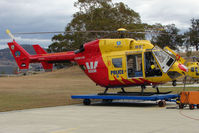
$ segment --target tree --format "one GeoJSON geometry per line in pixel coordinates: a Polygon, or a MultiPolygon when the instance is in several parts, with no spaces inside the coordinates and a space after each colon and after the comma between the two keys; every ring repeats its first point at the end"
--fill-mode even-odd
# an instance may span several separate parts
{"type": "Polygon", "coordinates": [[[187,47],[190,46],[190,45],[195,47],[198,52],[199,48],[199,19],[193,19],[195,18],[191,19],[191,27],[190,27],[188,32],[185,33],[185,38],[187,46],[187,47]]]}
{"type": "MultiPolygon", "coordinates": [[[[133,30],[137,29],[145,31],[143,30],[149,25],[145,24],[142,24],[141,21],[139,14],[133,10],[128,7],[128,6],[121,2],[119,3],[112,3],[112,0],[108,0],[104,1],[100,0],[79,0],[73,4],[75,7],[79,8],[79,11],[74,14],[72,19],[70,23],[66,26],[65,30],[65,34],[61,35],[63,34],[55,35],[52,39],[53,43],[49,46],[49,50],[54,52],[58,52],[72,50],[79,48],[79,46],[85,43],[93,40],[97,38],[101,38],[105,36],[105,35],[110,38],[111,37],[116,37],[115,33],[105,33],[85,32],[88,31],[114,31],[119,28],[124,27],[122,28],[126,28],[129,30],[133,30]],[[79,31],[86,31],[84,32],[77,32],[79,31]]],[[[133,38],[138,39],[144,39],[146,35],[142,34],[132,34],[133,38]]]]}
{"type": "Polygon", "coordinates": [[[175,25],[173,24],[164,26],[160,24],[157,24],[153,26],[160,30],[156,35],[152,37],[151,41],[153,44],[157,44],[158,45],[162,48],[166,46],[167,46],[173,49],[177,49],[177,46],[182,46],[183,44],[182,34],[181,36],[179,33],[179,29],[175,27],[175,25]]]}

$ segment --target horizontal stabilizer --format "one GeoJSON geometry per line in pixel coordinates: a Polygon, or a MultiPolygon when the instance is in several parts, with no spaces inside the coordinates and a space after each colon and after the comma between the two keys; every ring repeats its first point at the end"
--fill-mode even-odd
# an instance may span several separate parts
{"type": "MultiPolygon", "coordinates": [[[[44,70],[47,71],[52,71],[53,67],[53,65],[54,64],[50,63],[44,61],[40,63],[42,64],[44,70]]],[[[47,52],[42,48],[38,45],[33,45],[33,47],[37,55],[42,54],[47,54],[47,52]]]]}

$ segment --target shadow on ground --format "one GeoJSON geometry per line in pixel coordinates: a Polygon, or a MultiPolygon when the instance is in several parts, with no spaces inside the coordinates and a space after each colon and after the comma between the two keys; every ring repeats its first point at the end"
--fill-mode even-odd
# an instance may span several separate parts
{"type": "Polygon", "coordinates": [[[90,105],[88,106],[101,106],[116,107],[158,107],[157,103],[153,102],[155,103],[150,102],[152,103],[138,102],[115,102],[109,103],[99,102],[95,102],[97,103],[93,103],[90,105]]]}

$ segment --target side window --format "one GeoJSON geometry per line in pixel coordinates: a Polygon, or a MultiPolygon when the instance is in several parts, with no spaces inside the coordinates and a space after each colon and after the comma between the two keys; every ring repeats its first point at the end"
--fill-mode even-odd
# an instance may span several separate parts
{"type": "Polygon", "coordinates": [[[191,72],[194,72],[194,67],[191,67],[191,72]]]}
{"type": "Polygon", "coordinates": [[[112,64],[113,64],[115,68],[122,68],[122,58],[113,58],[112,60],[112,64]]]}
{"type": "Polygon", "coordinates": [[[198,69],[199,68],[195,67],[195,70],[198,74],[198,69]]]}
{"type": "Polygon", "coordinates": [[[199,75],[199,68],[197,67],[195,68],[196,74],[198,77],[199,75]]]}

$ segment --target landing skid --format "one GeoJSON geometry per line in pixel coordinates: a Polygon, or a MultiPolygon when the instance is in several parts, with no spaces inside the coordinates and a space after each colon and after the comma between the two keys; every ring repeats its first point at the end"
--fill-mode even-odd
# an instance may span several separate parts
{"type": "Polygon", "coordinates": [[[131,96],[149,96],[157,94],[168,94],[172,92],[173,91],[169,91],[167,92],[158,92],[160,93],[154,92],[124,92],[110,93],[98,93],[98,95],[116,95],[131,96]]]}
{"type": "Polygon", "coordinates": [[[157,92],[144,92],[144,88],[145,89],[147,88],[145,86],[141,86],[141,92],[126,92],[124,88],[121,88],[122,91],[121,92],[113,93],[107,93],[109,88],[107,86],[104,92],[103,93],[99,93],[96,95],[116,95],[131,96],[149,96],[157,94],[168,94],[172,92],[173,91],[164,92],[160,92],[158,87],[153,87],[156,88],[157,92]]]}

